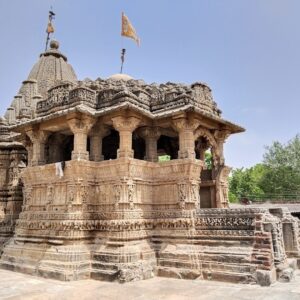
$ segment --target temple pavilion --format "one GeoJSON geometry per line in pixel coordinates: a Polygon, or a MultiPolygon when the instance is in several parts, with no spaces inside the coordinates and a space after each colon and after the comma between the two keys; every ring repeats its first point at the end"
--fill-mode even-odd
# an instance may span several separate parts
{"type": "Polygon", "coordinates": [[[0,123],[0,248],[1,252],[0,267],[32,274],[66,280],[89,278],[125,281],[144,279],[157,275],[177,278],[226,280],[236,282],[256,282],[268,285],[276,279],[277,266],[286,264],[288,257],[297,257],[299,252],[298,237],[298,223],[288,212],[281,210],[272,213],[266,209],[228,209],[228,176],[231,168],[225,165],[223,146],[230,134],[244,132],[243,128],[222,118],[221,111],[213,99],[211,90],[207,84],[198,81],[190,85],[171,83],[149,84],[125,74],[116,74],[106,79],[78,80],[72,67],[59,49],[59,42],[52,40],[49,49],[42,53],[18,92],[0,123]],[[284,230],[289,233],[288,237],[282,234],[284,230]]]}

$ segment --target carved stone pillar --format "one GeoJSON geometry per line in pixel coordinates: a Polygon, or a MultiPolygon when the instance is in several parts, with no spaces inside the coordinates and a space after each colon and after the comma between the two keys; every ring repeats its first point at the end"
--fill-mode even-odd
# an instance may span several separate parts
{"type": "Polygon", "coordinates": [[[84,115],[85,116],[76,116],[68,119],[67,121],[70,128],[74,135],[74,148],[72,152],[72,160],[89,160],[89,154],[87,150],[87,140],[88,134],[90,130],[94,124],[95,120],[92,117],[84,115]]]}
{"type": "Polygon", "coordinates": [[[199,121],[195,120],[189,120],[185,118],[179,118],[173,120],[173,123],[175,127],[179,134],[179,147],[178,158],[188,158],[195,159],[195,142],[194,131],[199,125],[199,121]]]}
{"type": "Polygon", "coordinates": [[[146,151],[145,160],[149,161],[156,162],[158,161],[157,148],[157,141],[159,138],[161,134],[160,130],[156,127],[144,127],[139,129],[139,135],[143,137],[145,140],[146,147],[146,151]]]}
{"type": "Polygon", "coordinates": [[[228,177],[231,170],[231,168],[227,166],[223,166],[221,167],[220,168],[219,173],[216,179],[216,207],[219,208],[228,208],[229,204],[228,191],[228,177]]]}
{"type": "Polygon", "coordinates": [[[103,138],[107,136],[110,132],[110,130],[106,127],[102,125],[100,125],[93,128],[90,134],[90,160],[95,161],[100,161],[104,159],[103,155],[102,154],[102,142],[103,138]]]}
{"type": "Polygon", "coordinates": [[[49,135],[49,132],[47,131],[35,129],[30,129],[26,131],[26,134],[30,139],[32,143],[32,149],[31,166],[41,165],[45,164],[45,144],[47,139],[49,135]]]}
{"type": "Polygon", "coordinates": [[[230,134],[230,132],[226,130],[221,130],[223,131],[216,131],[215,133],[215,137],[217,144],[217,148],[218,156],[219,161],[217,163],[221,166],[225,164],[224,153],[223,147],[225,142],[227,138],[230,134]]]}
{"type": "Polygon", "coordinates": [[[25,146],[27,153],[27,158],[28,166],[32,166],[32,164],[33,150],[32,143],[27,143],[25,146]]]}
{"type": "Polygon", "coordinates": [[[120,116],[112,119],[114,128],[119,132],[120,139],[120,143],[117,155],[118,158],[125,157],[134,157],[134,152],[132,148],[132,133],[137,127],[141,120],[135,117],[126,117],[120,116]]]}

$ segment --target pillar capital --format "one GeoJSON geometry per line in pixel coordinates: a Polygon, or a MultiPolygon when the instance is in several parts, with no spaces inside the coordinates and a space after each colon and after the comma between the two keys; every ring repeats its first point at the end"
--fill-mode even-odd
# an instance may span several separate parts
{"type": "Polygon", "coordinates": [[[157,151],[157,141],[161,135],[161,130],[157,127],[143,127],[138,129],[138,133],[141,137],[145,139],[146,149],[146,153],[145,158],[146,160],[155,162],[158,160],[157,151]]]}
{"type": "Polygon", "coordinates": [[[179,118],[175,118],[172,120],[173,125],[178,132],[183,131],[194,131],[200,124],[199,120],[193,119],[192,120],[182,117],[179,118]]]}
{"type": "Polygon", "coordinates": [[[89,132],[95,123],[95,119],[93,117],[86,115],[78,114],[80,115],[73,115],[68,118],[67,117],[67,122],[70,128],[74,135],[74,148],[72,152],[72,160],[88,160],[89,158],[89,154],[87,150],[87,137],[89,132]]]}
{"type": "Polygon", "coordinates": [[[133,132],[137,127],[140,123],[141,120],[140,119],[135,117],[117,116],[117,117],[112,118],[112,120],[114,128],[120,132],[121,131],[128,131],[133,132]]]}
{"type": "Polygon", "coordinates": [[[111,131],[107,125],[97,123],[92,129],[89,134],[90,138],[90,160],[95,161],[100,161],[104,159],[103,155],[102,154],[102,142],[103,138],[110,134],[111,131]]]}
{"type": "Polygon", "coordinates": [[[178,132],[179,134],[179,148],[178,157],[181,158],[186,158],[195,159],[195,138],[194,133],[195,129],[199,126],[200,122],[198,120],[194,119],[189,119],[182,117],[178,118],[174,118],[173,121],[173,125],[178,132]]]}
{"type": "Polygon", "coordinates": [[[134,157],[134,152],[132,149],[132,133],[137,127],[140,123],[141,121],[140,119],[135,117],[118,116],[113,118],[112,119],[113,125],[115,129],[119,132],[120,139],[120,143],[118,151],[118,158],[125,157],[134,157]]]}
{"type": "Polygon", "coordinates": [[[25,131],[25,132],[27,136],[28,136],[32,143],[38,142],[43,143],[45,143],[47,139],[50,134],[50,132],[48,131],[31,128],[30,128],[25,131]]]}
{"type": "MultiPolygon", "coordinates": [[[[25,131],[26,135],[28,136],[32,143],[32,153],[30,156],[31,160],[32,161],[28,163],[33,166],[46,164],[45,163],[45,144],[50,133],[49,131],[41,130],[37,128],[33,128],[31,127],[25,131]]],[[[27,149],[30,150],[31,152],[31,149],[27,149]]]]}
{"type": "Polygon", "coordinates": [[[158,140],[161,135],[161,130],[157,127],[142,127],[138,129],[138,133],[142,138],[146,139],[149,138],[158,140]]]}
{"type": "Polygon", "coordinates": [[[217,130],[216,132],[215,130],[214,136],[217,142],[219,142],[224,143],[226,140],[230,135],[231,134],[229,130],[217,130]]]}
{"type": "Polygon", "coordinates": [[[77,133],[81,133],[88,134],[91,129],[95,123],[95,119],[93,117],[86,115],[76,115],[74,116],[69,116],[71,117],[67,118],[67,122],[71,130],[74,134],[77,133]]]}

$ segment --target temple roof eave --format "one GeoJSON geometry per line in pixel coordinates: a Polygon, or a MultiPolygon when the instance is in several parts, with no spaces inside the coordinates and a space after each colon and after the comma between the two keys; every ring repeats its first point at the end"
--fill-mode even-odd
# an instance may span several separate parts
{"type": "Polygon", "coordinates": [[[167,111],[157,113],[153,113],[149,111],[131,103],[127,102],[123,102],[123,103],[104,108],[100,110],[95,109],[82,104],[66,109],[58,111],[48,115],[44,116],[36,117],[35,119],[31,119],[15,125],[9,126],[9,129],[16,132],[22,132],[28,127],[61,117],[66,116],[72,113],[77,112],[87,114],[96,118],[112,113],[127,109],[135,112],[150,120],[157,121],[175,116],[182,113],[188,113],[192,112],[197,119],[210,121],[217,130],[219,124],[224,129],[229,130],[231,134],[236,133],[244,132],[246,130],[244,128],[226,120],[221,118],[216,117],[206,113],[195,107],[191,105],[187,105],[180,107],[167,111]]]}

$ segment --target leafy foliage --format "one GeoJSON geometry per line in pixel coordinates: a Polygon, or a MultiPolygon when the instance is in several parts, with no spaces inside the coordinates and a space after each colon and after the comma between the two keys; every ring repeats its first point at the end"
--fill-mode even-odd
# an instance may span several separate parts
{"type": "Polygon", "coordinates": [[[264,175],[265,170],[265,166],[262,164],[258,164],[253,167],[246,169],[242,168],[233,170],[230,178],[229,179],[229,200],[232,202],[236,202],[239,198],[251,195],[263,196],[264,192],[260,185],[261,180],[264,175]]]}
{"type": "Polygon", "coordinates": [[[266,167],[266,172],[264,178],[262,179],[261,186],[263,186],[266,193],[277,193],[282,194],[288,192],[295,192],[300,191],[300,137],[298,134],[296,137],[287,143],[287,145],[284,145],[278,142],[274,142],[272,146],[266,148],[267,152],[265,153],[263,162],[266,167]]]}
{"type": "Polygon", "coordinates": [[[212,168],[213,163],[213,159],[211,151],[206,151],[205,154],[205,164],[207,168],[207,169],[211,170],[212,168]]]}
{"type": "Polygon", "coordinates": [[[285,145],[276,141],[271,146],[267,147],[264,155],[263,162],[247,169],[242,168],[233,170],[229,182],[229,198],[232,203],[243,197],[269,198],[284,197],[286,198],[291,197],[300,196],[300,136],[298,135],[285,145]]]}

